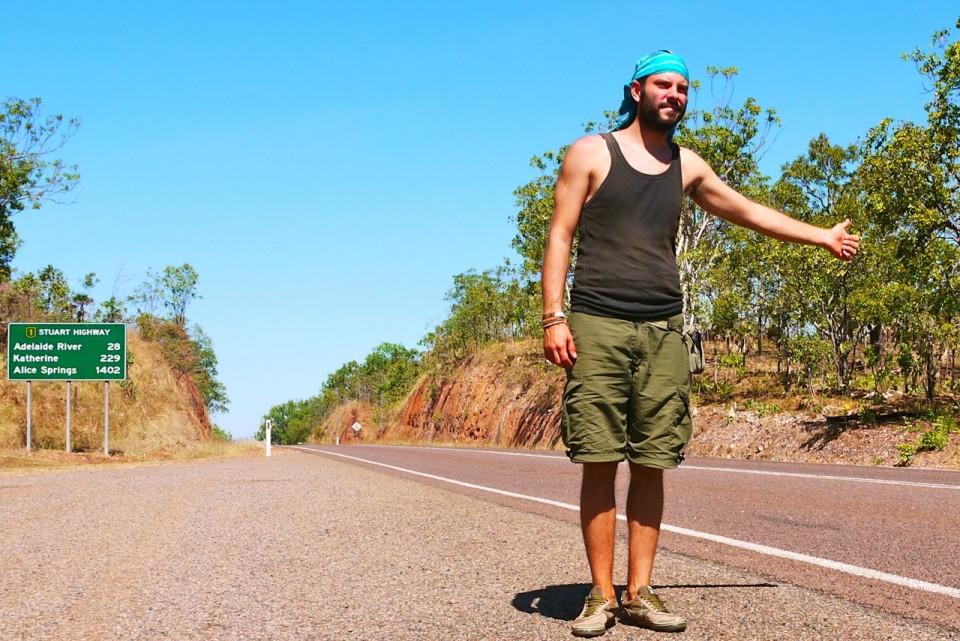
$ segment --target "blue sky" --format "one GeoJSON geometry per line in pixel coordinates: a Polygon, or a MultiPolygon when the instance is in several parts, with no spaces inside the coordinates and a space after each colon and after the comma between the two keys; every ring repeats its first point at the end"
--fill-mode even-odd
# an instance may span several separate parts
{"type": "Polygon", "coordinates": [[[0,40],[3,96],[43,98],[45,111],[82,119],[82,126],[59,156],[78,165],[82,178],[73,203],[19,214],[14,221],[23,243],[13,264],[20,274],[54,264],[78,287],[85,273],[97,273],[96,301],[129,294],[152,271],[188,262],[198,271],[201,295],[187,313],[213,340],[232,409],[213,420],[236,437],[250,437],[270,406],[315,395],[329,373],[387,341],[412,347],[447,314],[445,295],[456,273],[493,268],[512,253],[514,189],[536,176],[528,159],[582,136],[582,124],[617,106],[637,57],[664,47],[684,56],[694,78],[705,78],[705,66],[738,66],[734,103],[751,96],[779,113],[784,125],[762,163],[768,175],[799,154],[822,131],[837,143],[851,143],[883,118],[923,120],[923,79],[900,53],[928,46],[931,32],[955,26],[960,10],[953,0],[920,0],[910,3],[815,0],[801,4],[764,2],[605,3],[554,1],[465,3],[429,2],[107,2],[54,0],[16,12],[0,40]]]}

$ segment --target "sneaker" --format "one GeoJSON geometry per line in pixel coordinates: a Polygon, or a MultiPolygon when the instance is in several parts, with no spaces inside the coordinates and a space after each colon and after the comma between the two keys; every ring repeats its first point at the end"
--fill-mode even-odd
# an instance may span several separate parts
{"type": "Polygon", "coordinates": [[[640,592],[635,599],[627,601],[625,592],[620,610],[620,617],[623,622],[661,632],[680,632],[686,630],[686,621],[678,615],[671,613],[664,604],[660,597],[650,588],[641,588],[640,592]]]}
{"type": "Polygon", "coordinates": [[[618,605],[616,599],[605,599],[602,590],[599,586],[595,586],[587,597],[582,612],[572,625],[572,634],[581,637],[594,637],[603,635],[609,627],[613,626],[615,622],[614,612],[618,605]]]}

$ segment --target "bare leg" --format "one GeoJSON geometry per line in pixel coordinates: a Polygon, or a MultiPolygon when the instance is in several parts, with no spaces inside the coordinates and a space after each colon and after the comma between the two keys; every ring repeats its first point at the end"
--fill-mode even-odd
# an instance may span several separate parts
{"type": "Polygon", "coordinates": [[[615,536],[616,530],[616,509],[614,488],[618,462],[610,463],[583,463],[583,470],[580,503],[581,526],[589,565],[594,586],[600,586],[606,598],[615,600],[615,591],[612,578],[613,572],[615,536]]]}
{"type": "Polygon", "coordinates": [[[627,514],[629,537],[629,558],[627,584],[627,600],[635,598],[640,587],[650,585],[663,511],[664,498],[662,469],[644,467],[630,463],[631,476],[627,501],[627,514]]]}

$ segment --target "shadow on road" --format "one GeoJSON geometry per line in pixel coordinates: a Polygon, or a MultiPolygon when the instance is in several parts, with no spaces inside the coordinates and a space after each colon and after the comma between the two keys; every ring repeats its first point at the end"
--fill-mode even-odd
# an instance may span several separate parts
{"type": "MultiPolygon", "coordinates": [[[[517,594],[512,601],[513,607],[522,612],[530,614],[538,614],[547,618],[569,621],[575,619],[582,609],[584,600],[593,586],[581,583],[550,586],[517,594]]],[[[775,588],[779,585],[772,583],[731,583],[729,584],[689,584],[655,585],[655,589],[661,590],[680,589],[775,588]]],[[[617,586],[617,594],[621,593],[625,586],[617,586]]]]}

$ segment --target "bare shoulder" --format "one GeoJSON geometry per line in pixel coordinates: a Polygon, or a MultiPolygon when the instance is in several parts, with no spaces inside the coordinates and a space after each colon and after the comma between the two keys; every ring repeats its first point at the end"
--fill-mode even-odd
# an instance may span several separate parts
{"type": "Polygon", "coordinates": [[[580,162],[595,160],[598,157],[606,153],[606,143],[601,135],[589,135],[576,140],[570,147],[567,152],[565,158],[580,162]]]}
{"type": "Polygon", "coordinates": [[[696,152],[684,147],[680,147],[680,159],[684,190],[688,192],[695,192],[704,179],[708,178],[713,175],[713,171],[710,167],[696,152]]]}
{"type": "Polygon", "coordinates": [[[582,175],[593,175],[604,170],[605,165],[609,165],[609,156],[605,142],[601,135],[589,135],[575,141],[568,149],[563,161],[562,173],[582,175]]]}
{"type": "Polygon", "coordinates": [[[699,170],[704,167],[708,167],[705,161],[695,152],[685,147],[680,146],[680,154],[681,166],[684,170],[688,167],[692,170],[699,170]]]}

